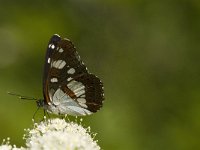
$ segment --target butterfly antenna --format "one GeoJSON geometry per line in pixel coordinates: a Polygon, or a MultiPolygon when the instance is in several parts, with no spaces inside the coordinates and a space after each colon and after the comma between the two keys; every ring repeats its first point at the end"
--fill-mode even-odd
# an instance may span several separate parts
{"type": "Polygon", "coordinates": [[[11,95],[16,96],[20,99],[29,100],[38,100],[38,99],[26,96],[24,96],[11,92],[7,92],[7,94],[11,95]]]}

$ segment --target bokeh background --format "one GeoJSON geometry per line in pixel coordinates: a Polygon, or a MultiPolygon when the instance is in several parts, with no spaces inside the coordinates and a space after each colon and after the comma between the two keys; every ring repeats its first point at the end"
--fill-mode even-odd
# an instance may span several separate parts
{"type": "MultiPolygon", "coordinates": [[[[109,150],[124,150],[128,149],[147,150],[183,150],[200,149],[200,28],[200,1],[196,0],[170,0],[166,1],[152,0],[114,0],[36,0],[32,1],[22,0],[15,1],[1,0],[0,9],[0,119],[0,141],[7,137],[11,137],[11,144],[15,144],[18,146],[24,146],[22,137],[24,133],[24,128],[29,128],[32,124],[31,118],[36,110],[36,105],[34,101],[26,101],[20,100],[16,97],[8,95],[5,92],[10,91],[38,98],[42,98],[42,77],[43,73],[44,57],[49,39],[54,33],[59,34],[72,40],[83,60],[91,72],[99,76],[104,83],[105,89],[105,99],[104,107],[97,113],[91,116],[84,117],[84,122],[85,126],[91,126],[93,132],[98,132],[97,138],[102,149],[109,150]]],[[[36,115],[42,118],[42,112],[36,115]]]]}

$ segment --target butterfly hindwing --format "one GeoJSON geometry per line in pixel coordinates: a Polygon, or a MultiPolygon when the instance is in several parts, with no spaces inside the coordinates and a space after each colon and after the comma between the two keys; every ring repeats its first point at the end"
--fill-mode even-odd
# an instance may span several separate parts
{"type": "Polygon", "coordinates": [[[80,106],[89,110],[92,112],[96,112],[98,110],[102,107],[102,100],[104,99],[103,90],[103,85],[99,78],[92,74],[83,74],[78,77],[74,79],[69,82],[63,82],[62,86],[61,84],[61,89],[76,101],[80,106]]]}
{"type": "MultiPolygon", "coordinates": [[[[98,110],[102,107],[102,101],[104,98],[103,89],[103,85],[99,78],[98,79],[95,75],[91,74],[85,74],[79,78],[75,79],[79,82],[83,83],[85,86],[85,95],[86,103],[88,110],[93,111],[91,112],[96,112],[98,110]]],[[[79,101],[79,97],[78,96],[77,101],[79,101]]]]}

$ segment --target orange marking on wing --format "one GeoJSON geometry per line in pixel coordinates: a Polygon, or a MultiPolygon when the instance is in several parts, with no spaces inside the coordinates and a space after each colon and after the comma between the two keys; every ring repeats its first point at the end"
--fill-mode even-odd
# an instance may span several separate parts
{"type": "Polygon", "coordinates": [[[61,89],[68,95],[73,99],[76,99],[76,97],[75,93],[66,86],[63,86],[61,89]]]}

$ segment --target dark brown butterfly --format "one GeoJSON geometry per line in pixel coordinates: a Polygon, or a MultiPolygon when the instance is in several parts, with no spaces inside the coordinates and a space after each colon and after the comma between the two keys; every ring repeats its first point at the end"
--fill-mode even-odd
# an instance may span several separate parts
{"type": "Polygon", "coordinates": [[[44,70],[43,83],[43,90],[44,100],[37,100],[37,105],[44,108],[48,112],[55,114],[67,114],[76,116],[81,115],[90,115],[98,110],[102,107],[102,103],[104,99],[103,85],[99,78],[92,74],[88,72],[86,67],[80,58],[74,46],[71,41],[65,38],[62,39],[59,35],[55,34],[51,38],[49,42],[46,54],[44,70]]]}

